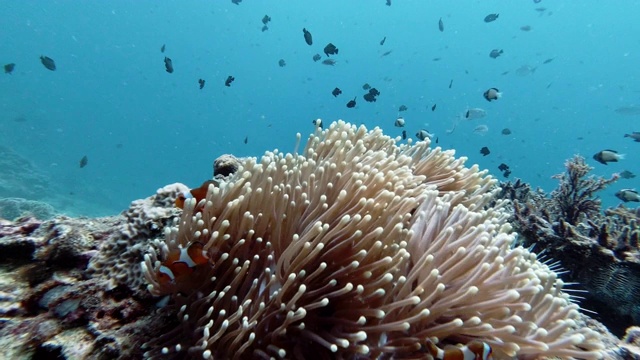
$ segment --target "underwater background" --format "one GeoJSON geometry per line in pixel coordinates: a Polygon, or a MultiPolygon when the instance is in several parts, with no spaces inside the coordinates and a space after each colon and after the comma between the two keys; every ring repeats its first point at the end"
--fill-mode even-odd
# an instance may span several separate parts
{"type": "MultiPolygon", "coordinates": [[[[623,135],[640,130],[640,89],[639,85],[640,35],[640,1],[563,1],[392,1],[391,7],[380,1],[222,1],[111,1],[107,2],[45,1],[0,2],[4,14],[0,18],[0,65],[16,63],[11,73],[0,74],[0,165],[0,197],[23,197],[49,202],[58,210],[71,215],[102,216],[121,212],[133,200],[146,197],[168,183],[181,182],[193,187],[212,177],[212,161],[220,155],[259,156],[268,150],[294,151],[298,131],[304,136],[314,131],[313,119],[321,118],[326,126],[337,119],[382,129],[390,136],[400,136],[403,129],[412,139],[423,128],[438,137],[437,145],[469,158],[467,165],[475,164],[506,181],[498,166],[504,162],[512,170],[508,180],[518,178],[550,192],[559,182],[550,176],[563,172],[565,160],[580,153],[594,169],[593,174],[607,177],[625,170],[640,174],[639,145],[623,135]],[[606,148],[627,155],[623,161],[602,165],[591,157],[606,148]],[[330,43],[338,48],[333,67],[313,60],[330,43]],[[365,82],[381,92],[375,103],[363,100],[365,82]],[[483,108],[487,114],[484,118],[469,120],[464,117],[469,108],[483,108]],[[482,93],[496,87],[503,95],[498,101],[486,102],[482,93]],[[54,59],[57,69],[51,72],[40,62],[40,55],[54,59]],[[174,73],[165,72],[164,57],[172,58],[174,73]],[[313,34],[313,46],[304,42],[303,27],[313,34]],[[393,126],[399,116],[406,120],[404,129],[393,126]],[[29,191],[31,179],[38,179],[38,191],[29,191]],[[488,14],[500,14],[494,22],[483,21],[488,14]],[[493,49],[504,50],[496,59],[488,56],[493,49]],[[18,182],[26,189],[18,193],[11,185],[18,182]],[[357,105],[350,109],[345,104],[356,96],[357,105]],[[487,157],[479,153],[482,146],[491,149],[487,157]],[[337,86],[343,93],[335,98],[331,92],[337,86]],[[263,16],[272,18],[263,32],[263,16]],[[236,79],[229,87],[224,84],[229,75],[236,79]],[[88,161],[85,167],[78,166],[85,155],[88,161]],[[200,90],[198,79],[207,81],[200,90]]],[[[600,193],[604,207],[617,205],[616,190],[636,187],[636,179],[622,179],[600,193]]]]}

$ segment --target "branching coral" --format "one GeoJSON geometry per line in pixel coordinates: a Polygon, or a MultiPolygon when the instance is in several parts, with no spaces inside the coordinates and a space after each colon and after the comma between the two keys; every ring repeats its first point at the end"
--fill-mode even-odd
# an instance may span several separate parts
{"type": "Polygon", "coordinates": [[[572,225],[578,224],[581,220],[586,219],[599,214],[601,201],[595,197],[595,193],[605,188],[610,184],[618,180],[618,175],[615,175],[609,179],[599,178],[594,176],[586,177],[592,169],[585,161],[583,157],[576,155],[565,163],[566,172],[553,177],[561,181],[557,189],[552,192],[551,197],[559,209],[563,219],[565,221],[572,225]]]}
{"type": "Polygon", "coordinates": [[[464,168],[464,158],[455,159],[453,152],[428,148],[428,142],[399,146],[377,128],[372,131],[339,122],[310,137],[302,154],[266,153],[260,160],[244,159],[238,171],[216,187],[211,184],[207,197],[197,208],[194,200],[188,200],[177,226],[166,230],[166,238],[150,248],[141,267],[154,295],[170,295],[180,321],[178,327],[145,345],[148,357],[247,358],[430,358],[425,347],[430,340],[441,345],[481,340],[493,346],[494,358],[555,356],[591,359],[601,357],[599,335],[588,329],[576,328],[577,307],[561,291],[562,283],[550,269],[524,248],[513,246],[514,236],[506,222],[507,215],[500,202],[484,210],[497,191],[494,180],[475,167],[464,168]],[[168,256],[190,248],[200,243],[208,260],[203,264],[183,263],[182,272],[189,265],[189,275],[168,279],[163,271],[168,256]]]}

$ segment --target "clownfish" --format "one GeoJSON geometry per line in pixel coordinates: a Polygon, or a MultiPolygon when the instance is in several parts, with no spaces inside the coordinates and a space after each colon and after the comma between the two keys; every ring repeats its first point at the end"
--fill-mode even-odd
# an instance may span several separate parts
{"type": "Polygon", "coordinates": [[[487,343],[476,340],[471,341],[467,345],[459,347],[457,346],[448,346],[443,349],[438,348],[432,341],[428,340],[426,341],[427,348],[427,352],[436,359],[441,360],[492,360],[492,349],[487,343]]]}
{"type": "Polygon", "coordinates": [[[185,247],[172,250],[159,268],[157,275],[158,281],[163,284],[174,283],[184,277],[190,275],[194,271],[196,266],[207,263],[209,260],[207,253],[203,248],[203,244],[199,242],[195,242],[185,247]]]}
{"type": "Polygon", "coordinates": [[[186,191],[179,193],[175,201],[175,206],[181,209],[184,209],[185,200],[189,198],[195,198],[198,204],[202,199],[206,198],[207,194],[209,185],[212,184],[217,187],[220,184],[214,180],[206,180],[200,187],[189,190],[191,191],[186,191]]]}

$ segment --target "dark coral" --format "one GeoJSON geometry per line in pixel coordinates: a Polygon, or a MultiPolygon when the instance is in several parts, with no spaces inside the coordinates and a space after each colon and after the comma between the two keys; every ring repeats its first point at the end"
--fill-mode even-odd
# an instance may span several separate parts
{"type": "Polygon", "coordinates": [[[577,156],[565,163],[567,169],[566,173],[555,176],[560,182],[557,189],[548,195],[540,190],[532,190],[528,184],[517,181],[502,184],[501,197],[512,200],[513,213],[511,222],[520,236],[521,244],[533,247],[549,259],[557,260],[564,270],[563,279],[588,291],[576,294],[576,300],[582,297],[581,305],[583,309],[595,311],[595,317],[608,326],[611,331],[620,337],[628,326],[640,323],[640,258],[638,212],[621,207],[601,211],[601,203],[596,194],[618,178],[614,175],[610,180],[587,175],[591,169],[581,157],[577,156]]]}

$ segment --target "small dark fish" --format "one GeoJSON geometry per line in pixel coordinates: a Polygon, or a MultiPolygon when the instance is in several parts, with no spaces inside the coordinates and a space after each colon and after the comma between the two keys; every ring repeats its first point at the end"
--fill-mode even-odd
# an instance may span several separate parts
{"type": "Polygon", "coordinates": [[[268,30],[268,26],[266,25],[265,25],[261,28],[261,32],[264,32],[268,30]]]}
{"type": "Polygon", "coordinates": [[[620,173],[620,177],[624,179],[631,179],[636,177],[636,175],[631,172],[627,170],[625,170],[620,173]]]}
{"type": "Polygon", "coordinates": [[[386,35],[379,43],[381,46],[384,45],[384,44],[386,40],[386,35]]]}
{"type": "Polygon", "coordinates": [[[453,78],[450,82],[449,87],[450,90],[452,88],[453,80],[453,78]]]}
{"type": "Polygon", "coordinates": [[[278,65],[281,67],[285,67],[286,65],[286,63],[284,59],[280,59],[278,62],[278,65]]]}
{"type": "Polygon", "coordinates": [[[405,122],[404,118],[400,117],[398,117],[394,123],[394,126],[397,127],[403,127],[405,126],[405,122]]]}
{"type": "Polygon", "coordinates": [[[198,88],[203,89],[205,85],[205,81],[204,79],[200,79],[198,80],[199,86],[200,87],[198,88]]]}
{"type": "Polygon", "coordinates": [[[541,2],[543,0],[533,0],[534,4],[535,2],[536,4],[541,2]]]}
{"type": "Polygon", "coordinates": [[[82,157],[79,163],[79,167],[82,168],[84,168],[88,163],[88,158],[86,155],[82,157]]]}
{"type": "Polygon", "coordinates": [[[4,68],[5,74],[11,74],[13,71],[15,67],[15,65],[14,63],[10,63],[5,65],[4,64],[4,68]]]}
{"type": "Polygon", "coordinates": [[[523,25],[525,26],[521,26],[520,29],[522,31],[528,32],[529,31],[533,28],[532,27],[528,25],[523,25]]]}
{"type": "Polygon", "coordinates": [[[593,159],[597,161],[602,164],[606,165],[610,162],[617,162],[625,158],[625,154],[618,154],[617,151],[613,150],[603,150],[593,155],[593,159]]]}
{"type": "Polygon", "coordinates": [[[640,142],[640,132],[633,132],[630,134],[624,134],[625,139],[627,137],[633,138],[632,139],[636,142],[640,142]]]}
{"type": "Polygon", "coordinates": [[[501,163],[498,167],[499,170],[501,171],[505,171],[509,170],[509,166],[507,164],[503,163],[501,163]]]}
{"type": "Polygon", "coordinates": [[[371,86],[367,83],[366,83],[362,85],[363,90],[367,90],[371,89],[371,86]]]}
{"type": "Polygon", "coordinates": [[[545,7],[537,7],[539,8],[535,8],[535,12],[536,11],[541,13],[547,10],[545,7]]]}
{"type": "Polygon", "coordinates": [[[232,83],[235,79],[233,76],[229,75],[225,81],[225,86],[230,87],[232,83]]]}
{"type": "Polygon", "coordinates": [[[431,108],[432,111],[435,111],[437,104],[434,104],[431,108]]]}
{"type": "Polygon", "coordinates": [[[502,135],[510,135],[512,133],[510,129],[508,128],[504,128],[501,132],[502,135]]]}
{"type": "Polygon", "coordinates": [[[403,105],[400,106],[398,111],[401,112],[408,110],[407,106],[403,105]]]}
{"type": "Polygon", "coordinates": [[[366,93],[368,94],[363,95],[363,98],[368,102],[376,102],[376,97],[370,93],[366,93]]]}
{"type": "Polygon", "coordinates": [[[494,59],[498,58],[499,56],[503,54],[503,50],[501,49],[494,49],[490,52],[489,56],[494,59]]]}
{"type": "Polygon", "coordinates": [[[438,27],[440,32],[443,32],[444,30],[444,25],[441,17],[439,20],[438,27]]]}
{"type": "Polygon", "coordinates": [[[238,5],[243,1],[241,0],[231,0],[232,3],[238,5]]]}
{"type": "Polygon", "coordinates": [[[406,130],[403,130],[402,133],[402,139],[405,140],[407,139],[407,135],[406,130]]]}
{"type": "Polygon", "coordinates": [[[248,142],[248,136],[246,136],[244,140],[244,144],[247,144],[248,142]]]}
{"type": "Polygon", "coordinates": [[[391,6],[391,0],[386,0],[386,6],[391,6]]]}
{"type": "Polygon", "coordinates": [[[337,86],[336,88],[333,89],[332,94],[335,98],[336,97],[341,94],[342,94],[341,88],[340,90],[337,86]]]}
{"type": "Polygon", "coordinates": [[[339,50],[334,44],[330,43],[324,47],[324,50],[323,50],[326,56],[335,55],[337,55],[339,50]]]}
{"type": "Polygon", "coordinates": [[[321,59],[321,55],[317,54],[315,54],[312,59],[313,59],[314,62],[316,62],[320,60],[321,59]]]}
{"type": "Polygon", "coordinates": [[[428,138],[429,139],[434,140],[435,137],[435,143],[438,143],[438,138],[434,136],[436,135],[431,133],[424,129],[422,129],[416,133],[416,137],[421,141],[423,141],[428,138]]]}
{"type": "Polygon", "coordinates": [[[264,17],[262,18],[262,22],[264,25],[268,25],[266,24],[271,21],[271,17],[267,16],[269,15],[264,15],[264,17]]]}
{"type": "Polygon", "coordinates": [[[171,73],[173,73],[174,69],[173,68],[172,61],[170,58],[166,57],[165,56],[164,60],[166,72],[171,73]]]}
{"type": "Polygon", "coordinates": [[[638,105],[629,105],[631,106],[627,106],[619,107],[614,110],[617,114],[622,115],[629,116],[633,116],[640,115],[640,106],[638,105]]]}
{"type": "Polygon", "coordinates": [[[490,150],[487,146],[481,148],[480,153],[484,156],[486,156],[490,154],[490,150]]]}
{"type": "Polygon", "coordinates": [[[56,70],[56,66],[54,60],[46,56],[41,56],[40,59],[43,65],[49,70],[54,71],[56,70]]]}
{"type": "Polygon", "coordinates": [[[305,41],[310,47],[313,44],[312,35],[306,28],[303,28],[303,32],[305,41]]]}
{"type": "Polygon", "coordinates": [[[354,99],[349,101],[346,105],[348,109],[349,108],[354,108],[356,105],[356,98],[358,97],[354,97],[354,99]]]}
{"type": "Polygon", "coordinates": [[[433,61],[439,61],[443,59],[440,57],[436,57],[431,60],[433,61]]]}
{"type": "Polygon", "coordinates": [[[636,190],[632,189],[623,189],[615,193],[615,196],[624,202],[640,202],[640,195],[636,190]]]}
{"type": "Polygon", "coordinates": [[[380,95],[380,93],[376,88],[370,88],[369,90],[369,94],[373,94],[371,95],[376,96],[380,95]]]}
{"type": "Polygon", "coordinates": [[[490,14],[486,16],[485,15],[484,22],[489,23],[494,21],[498,19],[499,15],[500,14],[494,13],[496,14],[490,14]]]}
{"type": "Polygon", "coordinates": [[[503,176],[506,178],[508,178],[511,173],[511,170],[506,170],[503,172],[503,176]]]}
{"type": "Polygon", "coordinates": [[[548,64],[552,62],[555,58],[548,58],[550,59],[546,59],[543,63],[544,64],[548,64]]]}
{"type": "Polygon", "coordinates": [[[164,44],[162,45],[160,51],[161,49],[161,53],[164,53],[166,48],[166,45],[164,44]]]}
{"type": "Polygon", "coordinates": [[[323,124],[321,119],[316,119],[312,121],[312,122],[315,127],[318,127],[322,129],[323,128],[323,124]]]}
{"type": "Polygon", "coordinates": [[[497,88],[490,88],[484,92],[483,96],[487,101],[491,102],[491,101],[499,99],[501,96],[501,94],[497,88]]]}
{"type": "Polygon", "coordinates": [[[387,56],[392,53],[393,50],[388,50],[390,51],[387,51],[381,54],[381,57],[383,57],[387,56]]]}
{"type": "Polygon", "coordinates": [[[326,65],[333,66],[336,64],[336,61],[332,59],[326,59],[322,61],[322,64],[326,65]]]}

